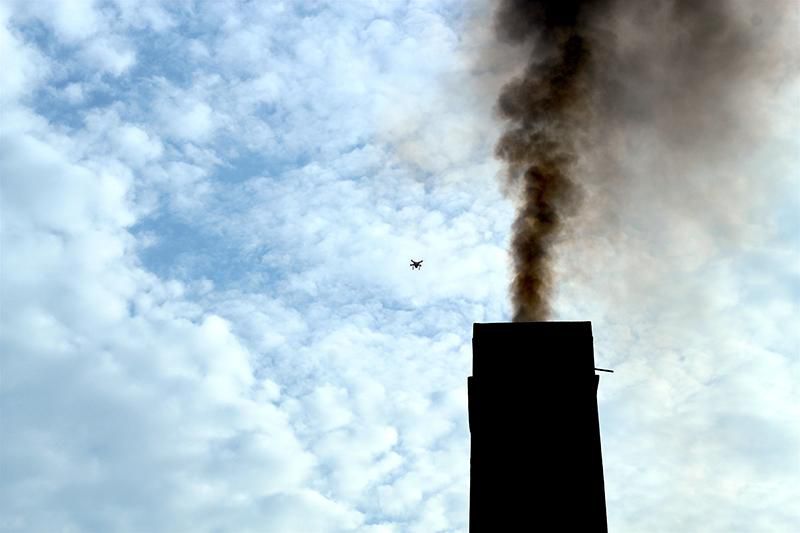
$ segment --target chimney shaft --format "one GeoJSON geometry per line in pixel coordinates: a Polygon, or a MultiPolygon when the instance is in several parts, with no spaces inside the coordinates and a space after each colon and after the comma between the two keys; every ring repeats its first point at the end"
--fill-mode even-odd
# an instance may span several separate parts
{"type": "Polygon", "coordinates": [[[509,323],[473,324],[473,376],[468,378],[469,416],[471,441],[470,533],[523,530],[596,532],[607,533],[606,509],[596,394],[599,378],[594,372],[593,342],[590,322],[517,322],[509,323]]]}

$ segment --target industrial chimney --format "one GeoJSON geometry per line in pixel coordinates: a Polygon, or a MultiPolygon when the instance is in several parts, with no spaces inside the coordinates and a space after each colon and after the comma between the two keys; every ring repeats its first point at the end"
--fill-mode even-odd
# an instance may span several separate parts
{"type": "Polygon", "coordinates": [[[599,378],[595,373],[591,322],[515,322],[505,323],[473,324],[473,375],[468,378],[469,416],[471,441],[470,533],[483,533],[503,531],[575,531],[583,533],[608,533],[598,415],[596,396],[599,378]]]}

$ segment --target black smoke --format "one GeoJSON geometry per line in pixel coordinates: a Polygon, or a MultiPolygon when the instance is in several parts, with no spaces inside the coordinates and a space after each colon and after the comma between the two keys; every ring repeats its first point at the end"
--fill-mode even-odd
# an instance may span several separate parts
{"type": "Polygon", "coordinates": [[[672,147],[679,158],[682,145],[695,157],[699,145],[713,158],[724,143],[747,126],[747,111],[737,96],[750,76],[763,75],[770,60],[763,46],[769,20],[774,20],[781,2],[746,3],[729,0],[657,0],[642,2],[619,0],[501,0],[495,11],[495,33],[498,41],[527,49],[526,64],[520,66],[519,75],[504,84],[495,107],[507,126],[496,146],[496,155],[506,163],[507,180],[522,197],[513,229],[512,246],[514,273],[511,289],[515,321],[543,320],[549,317],[556,281],[554,266],[558,243],[567,237],[570,221],[585,206],[584,184],[606,180],[608,186],[617,186],[607,168],[594,170],[585,164],[584,153],[615,152],[611,143],[614,133],[635,125],[647,124],[664,144],[672,147]]]}

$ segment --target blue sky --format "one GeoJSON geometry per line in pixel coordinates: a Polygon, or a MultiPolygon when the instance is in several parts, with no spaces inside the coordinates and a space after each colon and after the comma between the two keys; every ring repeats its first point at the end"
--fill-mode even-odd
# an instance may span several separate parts
{"type": "MultiPolygon", "coordinates": [[[[490,46],[489,4],[446,1],[263,2],[178,0],[0,1],[1,356],[3,445],[0,449],[0,530],[11,532],[422,532],[467,531],[469,444],[465,405],[472,322],[508,320],[509,236],[515,201],[503,195],[491,150],[500,130],[491,110],[499,87],[514,71],[519,51],[490,46]],[[426,259],[421,272],[407,268],[411,257],[426,259]]],[[[587,179],[585,207],[559,249],[556,319],[593,321],[597,364],[617,371],[602,379],[599,398],[610,530],[617,532],[791,532],[800,521],[800,330],[797,326],[800,297],[800,90],[796,54],[782,54],[800,18],[789,8],[769,45],[782,62],[781,75],[745,87],[753,128],[720,151],[697,145],[677,154],[649,124],[611,139],[622,163],[611,165],[600,150],[583,155],[582,172],[619,171],[618,189],[587,179]]]]}

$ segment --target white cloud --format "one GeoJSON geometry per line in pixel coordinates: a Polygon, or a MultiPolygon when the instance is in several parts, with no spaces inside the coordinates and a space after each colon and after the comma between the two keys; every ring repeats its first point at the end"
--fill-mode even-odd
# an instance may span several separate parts
{"type": "Polygon", "coordinates": [[[115,76],[119,76],[129,70],[136,63],[136,55],[134,51],[124,44],[108,38],[94,38],[87,43],[83,49],[83,53],[90,67],[94,67],[102,71],[108,72],[115,76]]]}
{"type": "Polygon", "coordinates": [[[101,31],[106,22],[104,15],[98,8],[96,0],[46,0],[41,2],[33,2],[27,7],[31,12],[45,21],[51,26],[58,37],[66,42],[73,43],[89,38],[101,31]]]}
{"type": "Polygon", "coordinates": [[[156,111],[161,127],[165,134],[179,141],[208,142],[216,129],[220,126],[220,118],[202,96],[202,91],[208,90],[207,83],[212,85],[216,84],[216,80],[198,80],[202,89],[184,90],[169,86],[165,86],[163,92],[164,96],[156,105],[156,111]]]}
{"type": "Polygon", "coordinates": [[[48,61],[36,48],[25,44],[14,33],[9,25],[10,14],[7,6],[0,4],[0,69],[3,73],[3,83],[0,89],[0,105],[7,106],[19,99],[24,98],[33,92],[34,88],[46,78],[50,70],[48,61]]]}
{"type": "Polygon", "coordinates": [[[163,147],[157,138],[153,138],[144,130],[136,126],[124,125],[114,132],[112,142],[116,145],[115,153],[119,154],[127,161],[134,166],[141,166],[150,161],[159,158],[163,152],[163,147]]]}
{"type": "Polygon", "coordinates": [[[100,111],[91,111],[85,114],[83,128],[76,133],[75,137],[81,140],[77,144],[87,150],[87,153],[99,159],[109,160],[115,159],[137,170],[144,168],[150,163],[158,162],[165,154],[164,146],[156,132],[149,125],[126,122],[120,116],[120,106],[100,111]]]}
{"type": "Polygon", "coordinates": [[[13,114],[1,139],[4,228],[2,232],[4,396],[16,408],[3,417],[8,433],[2,450],[4,528],[10,531],[45,530],[127,530],[131,528],[196,530],[199,517],[208,529],[239,523],[237,530],[293,531],[310,522],[321,531],[353,530],[363,521],[360,513],[307,487],[317,460],[298,442],[286,412],[273,402],[280,397],[273,383],[261,381],[262,394],[252,394],[255,382],[251,353],[240,344],[227,321],[184,300],[181,285],[161,281],[137,267],[129,228],[136,220],[131,196],[133,172],[92,146],[103,139],[90,131],[99,125],[111,126],[109,151],[122,160],[136,161],[148,136],[141,128],[121,124],[114,113],[95,116],[87,134],[68,139],[31,114],[13,114]]]}
{"type": "Polygon", "coordinates": [[[128,176],[111,175],[103,172],[95,173],[84,167],[70,165],[68,159],[45,140],[37,138],[35,134],[9,128],[4,131],[2,138],[2,149],[5,155],[2,163],[6,193],[3,198],[4,210],[9,217],[10,227],[21,225],[23,220],[30,220],[37,230],[42,231],[77,233],[90,229],[88,221],[99,217],[101,222],[124,226],[133,222],[132,216],[125,203],[125,195],[130,184],[128,176]]]}
{"type": "MultiPolygon", "coordinates": [[[[149,28],[158,33],[163,32],[172,28],[177,24],[175,19],[164,6],[162,0],[114,0],[114,4],[120,11],[120,17],[126,24],[138,29],[149,28]]],[[[180,3],[172,2],[168,2],[167,7],[178,5],[182,7],[180,3]]]]}
{"type": "Polygon", "coordinates": [[[69,83],[63,90],[63,94],[66,99],[72,104],[78,104],[84,101],[86,95],[84,89],[83,84],[79,83],[69,83]]]}

